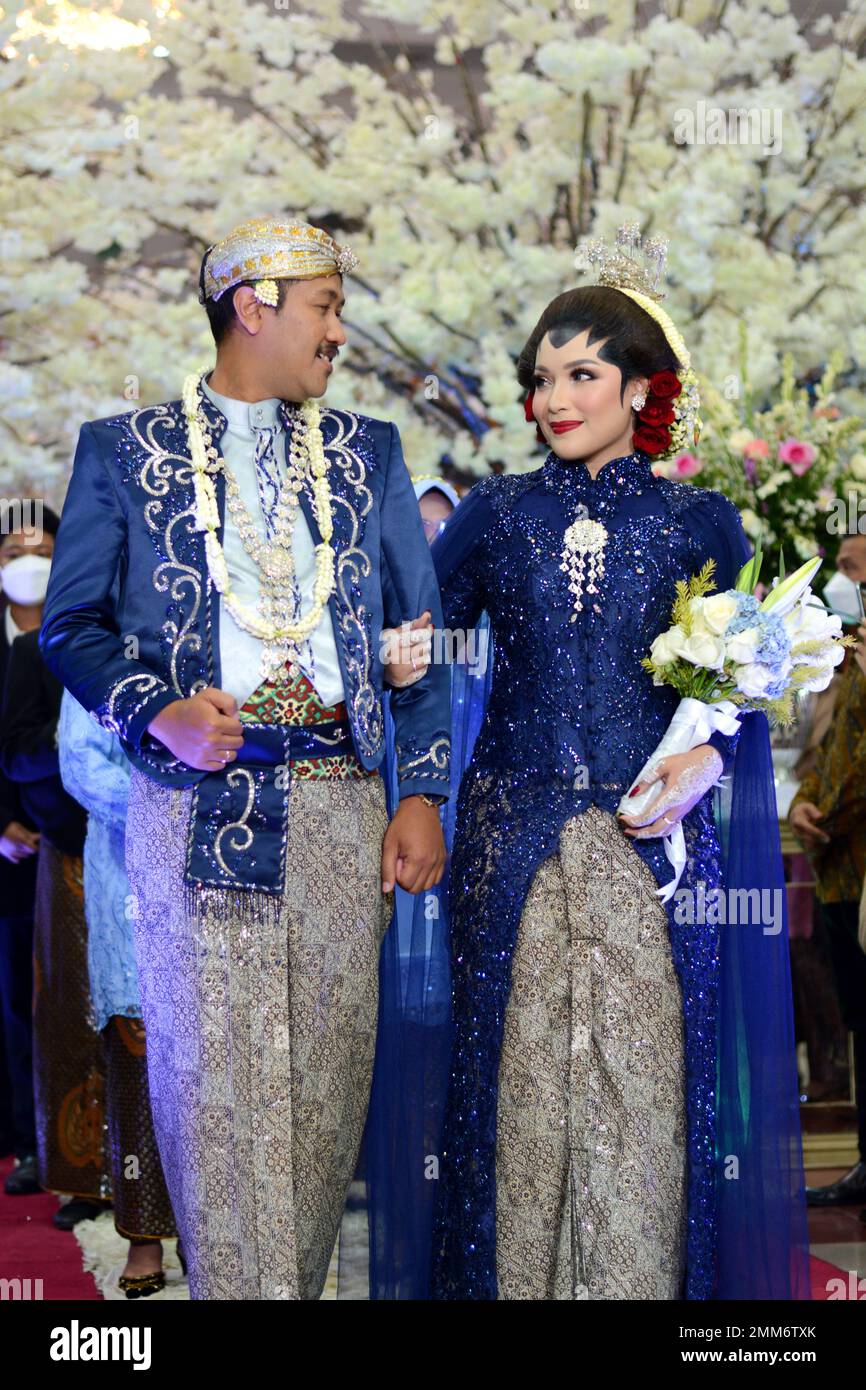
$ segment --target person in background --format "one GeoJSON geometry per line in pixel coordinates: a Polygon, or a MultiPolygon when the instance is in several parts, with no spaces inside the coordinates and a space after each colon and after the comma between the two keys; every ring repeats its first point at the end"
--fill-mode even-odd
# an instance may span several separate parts
{"type": "Polygon", "coordinates": [[[84,849],[84,888],[90,987],[96,1025],[105,1042],[107,1128],[116,1229],[129,1243],[128,1258],[118,1285],[128,1298],[148,1297],[165,1287],[161,1241],[178,1235],[153,1128],[146,1065],[146,1043],[134,950],[133,905],[124,862],[126,816],[131,768],[116,736],[94,721],[68,691],[63,692],[59,732],[60,771],[65,788],[88,812],[88,826],[84,849]]]}
{"type": "Polygon", "coordinates": [[[431,545],[444,528],[446,522],[460,501],[459,495],[454,487],[443,479],[432,475],[413,475],[412,480],[422,519],[422,524],[429,544],[431,545]]]}
{"type": "MultiPolygon", "coordinates": [[[[19,785],[0,771],[0,1155],[12,1151],[17,1163],[3,1185],[8,1196],[20,1196],[38,1193],[32,1063],[33,917],[39,832],[25,810],[19,785]]],[[[0,502],[0,694],[1,700],[13,640],[21,633],[39,628],[59,518],[39,501],[26,509],[3,498],[0,502]]]]}
{"type": "MultiPolygon", "coordinates": [[[[813,862],[818,902],[828,939],[844,1022],[853,1034],[859,1159],[840,1179],[818,1188],[806,1188],[808,1205],[827,1206],[866,1200],[866,956],[857,941],[859,906],[866,870],[866,675],[861,648],[853,650],[840,674],[832,722],[818,749],[814,769],[803,780],[789,810],[789,823],[813,862]]],[[[825,590],[828,604],[850,621],[856,621],[859,609],[857,586],[866,583],[866,535],[846,536],[840,547],[836,573],[825,590]]]]}
{"type": "Polygon", "coordinates": [[[36,1124],[37,1176],[42,1188],[71,1197],[52,1217],[59,1229],[70,1229],[79,1221],[97,1216],[111,1194],[103,1143],[104,1101],[103,1041],[91,1022],[84,909],[82,856],[87,814],[64,789],[60,778],[57,738],[62,686],[45,665],[38,645],[39,631],[34,629],[15,638],[10,655],[0,729],[0,765],[7,776],[19,784],[24,811],[40,833],[34,911],[33,1077],[36,1124]]]}
{"type": "MultiPolygon", "coordinates": [[[[866,878],[864,878],[864,884],[860,902],[858,940],[861,950],[866,954],[866,878]]],[[[866,621],[858,627],[859,644],[854,653],[854,657],[861,670],[866,676],[866,621]]],[[[866,1207],[859,1214],[861,1220],[866,1221],[866,1207]]]]}
{"type": "MultiPolygon", "coordinates": [[[[864,878],[863,890],[860,901],[859,916],[858,942],[862,952],[866,953],[866,878],[864,878]]],[[[866,677],[866,621],[858,627],[859,646],[854,653],[854,659],[866,677]]],[[[866,1207],[859,1212],[859,1220],[866,1222],[866,1207]]]]}

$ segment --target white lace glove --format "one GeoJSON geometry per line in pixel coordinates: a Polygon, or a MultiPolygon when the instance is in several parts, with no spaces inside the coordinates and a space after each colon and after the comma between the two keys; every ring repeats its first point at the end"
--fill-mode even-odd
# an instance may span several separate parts
{"type": "Polygon", "coordinates": [[[620,813],[620,819],[626,835],[632,838],[649,838],[668,835],[709,789],[717,783],[723,768],[723,760],[720,754],[711,744],[702,744],[687,752],[674,754],[661,759],[652,770],[632,791],[636,796],[658,781],[662,784],[660,792],[642,812],[635,815],[620,813]]]}

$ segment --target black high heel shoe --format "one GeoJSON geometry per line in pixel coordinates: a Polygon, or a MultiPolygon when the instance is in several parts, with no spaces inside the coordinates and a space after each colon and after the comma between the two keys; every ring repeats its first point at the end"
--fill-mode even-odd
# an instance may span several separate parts
{"type": "Polygon", "coordinates": [[[176,1248],[177,1256],[184,1276],[186,1276],[188,1272],[187,1263],[181,1239],[178,1236],[176,1248]]]}

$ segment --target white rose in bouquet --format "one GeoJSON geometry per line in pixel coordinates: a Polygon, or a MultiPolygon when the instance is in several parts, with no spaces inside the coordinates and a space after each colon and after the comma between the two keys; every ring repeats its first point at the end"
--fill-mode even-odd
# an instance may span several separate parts
{"type": "Polygon", "coordinates": [[[760,644],[761,635],[756,627],[751,627],[727,637],[727,646],[728,658],[738,665],[746,665],[754,662],[757,649],[760,644]]]}
{"type": "Polygon", "coordinates": [[[691,599],[688,604],[689,618],[688,630],[690,634],[710,634],[712,630],[706,620],[704,613],[705,598],[699,596],[691,599]]]}
{"type": "Polygon", "coordinates": [[[764,696],[773,680],[775,674],[772,669],[761,663],[753,662],[739,667],[736,674],[736,690],[748,698],[758,698],[764,696]]]}
{"type": "Polygon", "coordinates": [[[812,592],[808,591],[803,601],[783,616],[783,622],[793,644],[817,640],[828,642],[842,634],[842,621],[840,615],[830,612],[818,601],[808,602],[812,592]]]}
{"type": "Polygon", "coordinates": [[[827,688],[832,679],[834,670],[844,658],[844,647],[841,639],[842,621],[839,615],[831,612],[807,590],[798,603],[784,615],[783,622],[791,642],[791,656],[793,665],[800,668],[802,673],[798,688],[804,692],[817,693],[827,688]]]}
{"type": "Polygon", "coordinates": [[[834,670],[844,658],[844,646],[836,643],[822,650],[818,656],[801,655],[794,657],[794,664],[801,667],[817,667],[816,674],[800,681],[798,687],[801,692],[818,693],[828,687],[833,677],[834,670]]]}
{"type": "Polygon", "coordinates": [[[728,592],[708,596],[702,600],[702,609],[704,621],[711,632],[717,635],[722,635],[737,612],[737,602],[735,594],[728,592]]]}
{"type": "Polygon", "coordinates": [[[671,664],[680,655],[680,645],[686,635],[682,627],[678,625],[674,626],[660,634],[653,642],[650,649],[650,656],[653,663],[657,666],[663,666],[671,664]]]}
{"type": "Polygon", "coordinates": [[[696,666],[709,670],[721,670],[724,665],[726,653],[725,641],[709,633],[694,632],[679,642],[677,654],[685,660],[696,666]]]}

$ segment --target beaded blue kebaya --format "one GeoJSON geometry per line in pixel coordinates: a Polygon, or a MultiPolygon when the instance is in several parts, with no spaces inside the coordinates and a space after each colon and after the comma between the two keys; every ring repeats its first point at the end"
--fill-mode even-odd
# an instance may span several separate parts
{"type": "MultiPolygon", "coordinates": [[[[735,528],[735,512],[721,495],[653,476],[649,456],[639,452],[609,462],[593,479],[585,465],[550,455],[536,472],[487,478],[465,499],[434,551],[447,629],[471,629],[486,609],[493,629],[494,669],[487,714],[460,788],[451,869],[452,968],[454,1035],[434,1236],[433,1297],[445,1299],[497,1298],[495,1161],[498,1073],[514,946],[525,900],[538,866],[557,850],[563,825],[592,804],[614,814],[620,799],[666,730],[677,701],[673,690],[656,686],[640,664],[653,639],[669,622],[676,581],[698,571],[712,549],[706,538],[735,528]],[[577,614],[562,565],[563,535],[578,514],[602,523],[607,533],[602,577],[577,614]]],[[[672,956],[682,992],[686,1064],[688,1226],[683,1295],[693,1300],[711,1297],[715,1278],[716,1202],[715,1104],[718,983],[718,927],[678,925],[670,905],[669,924],[672,956]]],[[[684,820],[688,859],[681,886],[721,885],[721,861],[711,793],[706,794],[684,820]]],[[[671,876],[661,839],[631,842],[661,885],[671,876]]],[[[720,571],[720,588],[734,580],[720,571]]],[[[719,751],[731,754],[735,738],[719,751]]]]}

